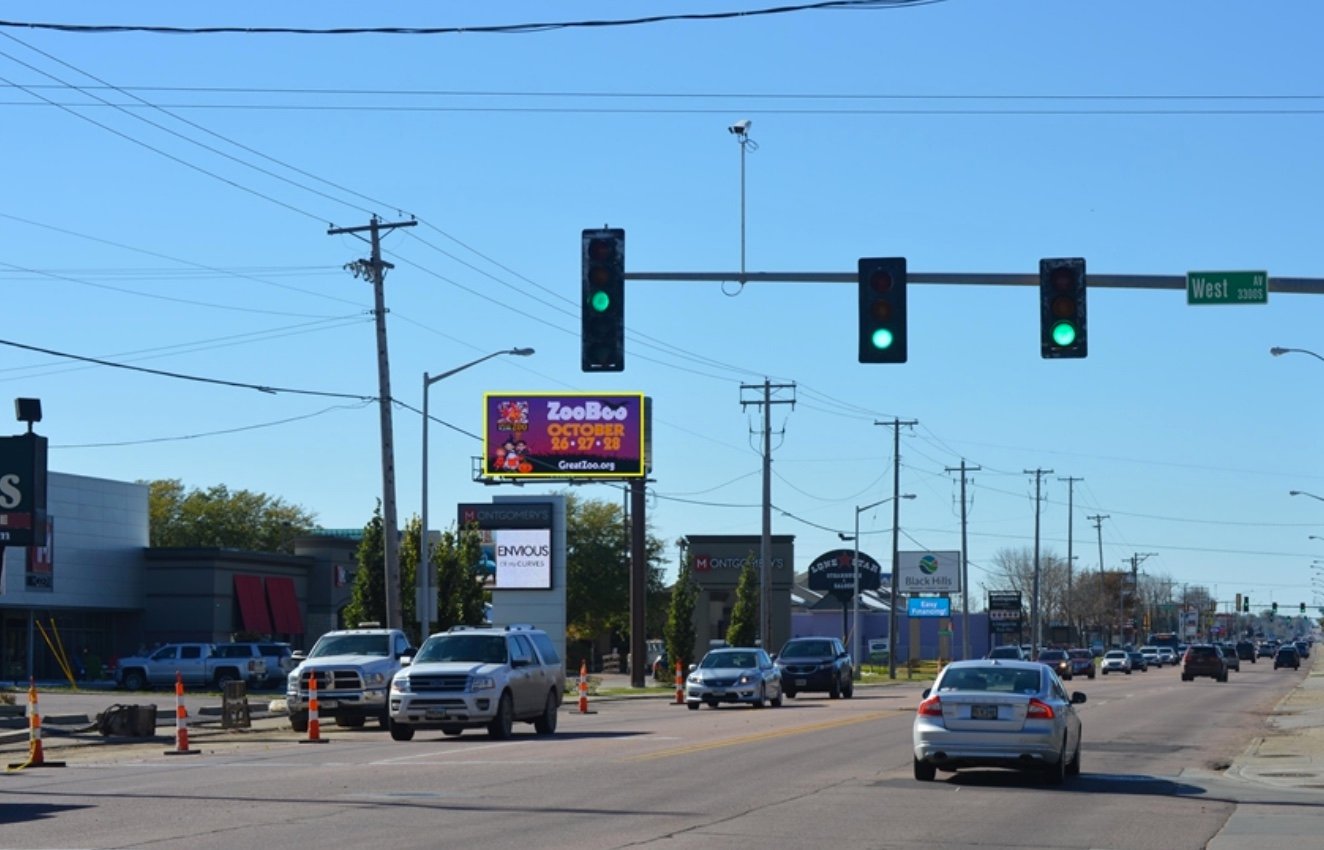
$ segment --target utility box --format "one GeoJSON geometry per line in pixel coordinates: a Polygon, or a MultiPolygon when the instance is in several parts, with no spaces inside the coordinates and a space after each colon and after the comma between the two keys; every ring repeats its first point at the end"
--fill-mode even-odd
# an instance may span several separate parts
{"type": "Polygon", "coordinates": [[[97,716],[97,728],[103,736],[121,736],[145,738],[154,737],[156,728],[157,708],[156,704],[142,705],[118,705],[113,705],[97,716]]]}
{"type": "Polygon", "coordinates": [[[234,728],[251,728],[251,720],[247,694],[247,684],[242,681],[233,681],[225,683],[222,698],[222,727],[227,729],[234,728]]]}

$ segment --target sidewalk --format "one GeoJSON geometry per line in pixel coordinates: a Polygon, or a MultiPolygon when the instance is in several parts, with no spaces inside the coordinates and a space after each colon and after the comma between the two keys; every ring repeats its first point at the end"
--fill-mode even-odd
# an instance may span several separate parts
{"type": "MultiPolygon", "coordinates": [[[[1265,735],[1257,737],[1243,754],[1236,759],[1228,771],[1229,775],[1282,787],[1310,788],[1324,790],[1324,668],[1319,659],[1312,657],[1308,674],[1304,681],[1275,706],[1267,721],[1268,729],[1265,735]]],[[[1324,653],[1324,645],[1319,651],[1324,653]]]]}

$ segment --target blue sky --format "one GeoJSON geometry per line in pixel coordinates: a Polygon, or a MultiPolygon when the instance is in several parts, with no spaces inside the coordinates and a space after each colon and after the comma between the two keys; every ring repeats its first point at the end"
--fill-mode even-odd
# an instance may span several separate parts
{"type": "MultiPolygon", "coordinates": [[[[496,358],[431,387],[432,435],[429,488],[434,527],[454,515],[452,505],[515,490],[472,483],[483,391],[643,391],[655,400],[653,531],[659,535],[760,533],[758,408],[742,408],[741,383],[795,382],[797,404],[774,409],[773,533],[795,535],[800,570],[852,528],[857,507],[891,495],[892,430],[873,423],[896,416],[920,423],[901,434],[902,548],[959,549],[956,464],[981,465],[970,485],[971,582],[980,589],[999,549],[1033,545],[1033,468],[1048,469],[1041,517],[1045,550],[1066,554],[1067,476],[1076,477],[1073,530],[1081,568],[1099,568],[1092,514],[1101,514],[1105,568],[1152,551],[1142,569],[1261,601],[1317,604],[1311,560],[1324,557],[1324,503],[1288,491],[1324,492],[1318,433],[1324,363],[1307,355],[1269,356],[1271,345],[1323,350],[1321,297],[1272,293],[1267,306],[1189,307],[1180,291],[1091,290],[1088,359],[1041,360],[1035,290],[1025,287],[912,285],[907,365],[858,365],[854,285],[630,282],[626,372],[612,376],[579,372],[579,230],[605,224],[626,228],[629,271],[736,271],[739,266],[739,148],[727,126],[748,117],[757,147],[745,160],[748,270],[852,272],[860,256],[905,256],[914,272],[1035,273],[1039,257],[1084,256],[1092,274],[1179,274],[1198,269],[1265,269],[1273,276],[1321,277],[1324,102],[1317,55],[1324,11],[1308,3],[1068,3],[954,0],[930,4],[515,34],[313,35],[78,33],[0,26],[5,191],[0,198],[0,269],[10,342],[207,378],[361,396],[378,393],[370,288],[341,269],[367,248],[326,228],[417,216],[421,225],[385,240],[393,397],[419,409],[423,379],[501,348],[532,346],[533,358],[496,358]]],[[[269,492],[311,510],[326,527],[362,526],[381,492],[378,408],[346,399],[255,391],[131,372],[0,345],[0,379],[9,395],[42,398],[52,470],[126,480],[166,478],[269,492]]],[[[7,3],[5,21],[166,26],[445,27],[619,18],[628,7],[606,3],[319,4],[314,15],[302,7],[7,3]]],[[[419,511],[421,417],[400,406],[394,412],[400,516],[419,511]]],[[[864,550],[886,561],[891,509],[861,512],[864,550]]],[[[763,4],[733,1],[629,5],[628,14],[755,9],[763,4]]],[[[580,493],[615,501],[620,491],[597,485],[580,493]]]]}

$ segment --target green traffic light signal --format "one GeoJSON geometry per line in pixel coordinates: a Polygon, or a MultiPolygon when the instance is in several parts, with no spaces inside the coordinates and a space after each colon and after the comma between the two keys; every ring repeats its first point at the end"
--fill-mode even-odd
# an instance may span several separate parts
{"type": "Polygon", "coordinates": [[[892,332],[885,328],[879,328],[873,332],[870,340],[873,347],[880,350],[884,350],[890,348],[894,342],[894,336],[892,332]]]}
{"type": "Polygon", "coordinates": [[[1076,329],[1072,324],[1065,322],[1060,322],[1053,327],[1052,332],[1052,339],[1056,345],[1065,347],[1074,344],[1076,337],[1076,329]]]}
{"type": "Polygon", "coordinates": [[[604,312],[610,307],[611,301],[610,294],[600,290],[591,294],[590,302],[592,309],[596,312],[604,312]]]}
{"type": "Polygon", "coordinates": [[[860,258],[858,262],[858,317],[859,321],[858,358],[860,363],[907,363],[906,299],[907,267],[905,258],[893,257],[889,258],[860,258]]]}
{"type": "Polygon", "coordinates": [[[1049,258],[1040,260],[1039,302],[1040,306],[1041,356],[1048,359],[1067,358],[1083,358],[1087,356],[1086,311],[1087,286],[1085,260],[1081,258],[1049,258]]]}

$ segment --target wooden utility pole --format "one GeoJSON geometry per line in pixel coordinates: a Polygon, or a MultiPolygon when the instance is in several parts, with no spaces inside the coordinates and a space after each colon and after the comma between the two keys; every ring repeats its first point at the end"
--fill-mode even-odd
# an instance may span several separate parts
{"type": "Polygon", "coordinates": [[[393,439],[392,401],[386,327],[385,321],[384,282],[385,270],[394,266],[382,260],[380,248],[380,231],[415,226],[417,221],[384,223],[374,216],[366,226],[327,229],[329,235],[370,233],[370,259],[353,261],[345,265],[356,277],[365,277],[373,285],[379,384],[380,435],[383,490],[383,509],[384,567],[387,627],[398,629],[404,627],[400,584],[399,535],[396,498],[393,439]]]}

